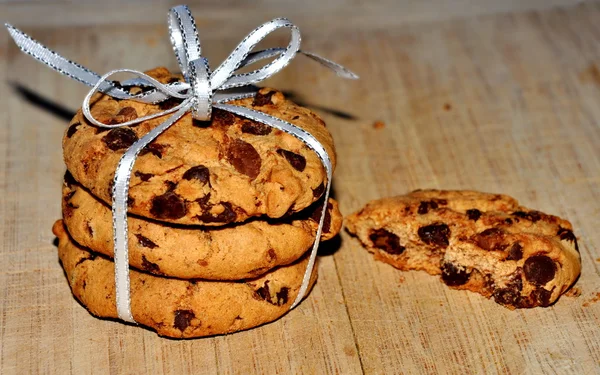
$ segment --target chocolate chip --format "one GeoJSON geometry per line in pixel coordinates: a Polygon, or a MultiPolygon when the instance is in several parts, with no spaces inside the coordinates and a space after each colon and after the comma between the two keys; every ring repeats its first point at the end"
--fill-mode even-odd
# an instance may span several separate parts
{"type": "Polygon", "coordinates": [[[534,304],[533,306],[538,305],[544,307],[550,305],[550,300],[552,293],[552,292],[540,287],[537,288],[531,292],[531,299],[533,300],[534,304]]]}
{"type": "Polygon", "coordinates": [[[209,169],[202,165],[198,165],[189,169],[183,174],[182,178],[186,180],[197,180],[204,184],[210,181],[210,174],[209,169]]]}
{"type": "Polygon", "coordinates": [[[483,249],[490,251],[497,251],[505,249],[508,245],[504,243],[505,233],[502,229],[498,228],[489,228],[474,236],[474,239],[477,245],[483,249]]]}
{"type": "Polygon", "coordinates": [[[64,177],[64,181],[67,187],[71,188],[72,186],[77,184],[77,182],[69,171],[67,170],[65,173],[64,177]]]}
{"type": "Polygon", "coordinates": [[[384,229],[377,229],[370,232],[369,238],[372,242],[373,246],[386,252],[393,255],[400,255],[405,251],[405,247],[401,246],[399,237],[395,234],[391,232],[384,229]]]}
{"type": "Polygon", "coordinates": [[[494,290],[492,296],[497,303],[504,305],[512,306],[517,307],[526,307],[527,301],[521,296],[521,292],[523,287],[522,276],[522,268],[517,268],[516,272],[512,276],[510,280],[506,284],[504,288],[498,288],[494,290]]]}
{"type": "Polygon", "coordinates": [[[109,149],[115,151],[128,148],[136,142],[138,138],[135,132],[129,128],[121,127],[110,130],[102,139],[109,149]]]}
{"type": "Polygon", "coordinates": [[[446,285],[451,286],[458,286],[463,285],[467,283],[470,277],[471,272],[467,272],[466,268],[461,269],[451,263],[444,263],[442,266],[442,279],[446,285]]]}
{"type": "Polygon", "coordinates": [[[421,214],[426,214],[431,209],[437,209],[438,207],[438,203],[434,200],[430,201],[421,201],[417,213],[423,215],[421,214]]]}
{"type": "Polygon", "coordinates": [[[196,201],[204,211],[205,211],[209,209],[213,206],[209,204],[209,201],[211,196],[210,192],[203,197],[196,200],[196,201]]]}
{"type": "Polygon", "coordinates": [[[276,293],[277,303],[278,307],[279,306],[286,304],[288,300],[289,288],[287,287],[282,287],[279,292],[276,293]]]}
{"type": "Polygon", "coordinates": [[[514,221],[510,218],[507,218],[504,220],[506,224],[511,225],[513,222],[514,221]]]}
{"type": "Polygon", "coordinates": [[[141,156],[150,153],[154,155],[159,158],[162,158],[164,151],[166,147],[163,145],[152,142],[142,149],[139,154],[141,156]]]}
{"type": "Polygon", "coordinates": [[[227,202],[221,202],[223,209],[222,213],[217,214],[213,214],[207,211],[201,214],[196,216],[197,219],[205,223],[229,223],[235,221],[237,217],[236,213],[233,209],[231,203],[227,202]]]}
{"type": "Polygon", "coordinates": [[[164,185],[165,184],[167,188],[166,192],[171,192],[175,190],[178,184],[172,181],[166,180],[168,181],[164,181],[164,185]]]}
{"type": "MultiPolygon", "coordinates": [[[[326,210],[322,229],[323,233],[329,233],[330,229],[331,221],[331,210],[334,206],[329,202],[328,202],[326,210]]],[[[320,219],[320,215],[322,214],[322,205],[318,204],[316,209],[311,213],[310,219],[317,223],[318,223],[320,219]]],[[[323,202],[321,199],[321,203],[323,202]]]]}
{"type": "Polygon", "coordinates": [[[154,263],[147,260],[145,256],[146,255],[142,255],[142,267],[145,271],[156,274],[161,274],[160,269],[158,265],[154,263]]]}
{"type": "Polygon", "coordinates": [[[282,287],[279,291],[275,293],[276,301],[272,299],[269,284],[270,280],[266,280],[263,286],[259,288],[255,291],[255,295],[259,298],[264,300],[267,302],[277,306],[280,306],[288,302],[289,288],[287,287],[282,287]]]}
{"type": "Polygon", "coordinates": [[[127,204],[128,207],[133,207],[135,202],[134,198],[130,195],[128,195],[127,204]]]}
{"type": "Polygon", "coordinates": [[[72,124],[68,129],[66,134],[67,138],[71,138],[75,133],[77,130],[77,128],[82,124],[79,122],[75,122],[77,123],[72,124]]]}
{"type": "Polygon", "coordinates": [[[178,310],[174,311],[174,328],[175,328],[183,332],[191,323],[191,322],[195,317],[195,313],[191,310],[178,310]]]}
{"type": "Polygon", "coordinates": [[[512,246],[509,251],[506,260],[513,260],[517,261],[523,258],[523,249],[520,243],[516,242],[512,246]]]}
{"type": "Polygon", "coordinates": [[[253,106],[264,106],[268,104],[271,104],[271,98],[275,93],[274,91],[270,91],[266,93],[264,93],[258,92],[254,98],[252,105],[253,106]]]}
{"type": "Polygon", "coordinates": [[[524,264],[524,273],[527,280],[535,285],[542,286],[554,278],[557,269],[556,264],[552,259],[545,255],[534,255],[526,260],[524,264]]]}
{"type": "Polygon", "coordinates": [[[277,255],[274,249],[269,249],[267,252],[267,258],[270,260],[268,261],[273,261],[277,259],[277,255]]]}
{"type": "Polygon", "coordinates": [[[224,127],[229,126],[235,123],[237,117],[231,112],[215,108],[212,112],[212,126],[219,126],[224,127]]]}
{"type": "Polygon", "coordinates": [[[116,123],[122,123],[130,121],[135,120],[138,116],[136,109],[132,107],[123,107],[117,114],[113,121],[115,120],[119,122],[116,123]]]}
{"type": "Polygon", "coordinates": [[[244,120],[242,127],[242,132],[245,133],[255,135],[267,135],[272,132],[272,127],[262,123],[256,121],[248,120],[244,120]]]}
{"type": "Polygon", "coordinates": [[[301,172],[305,169],[306,165],[306,161],[305,157],[301,155],[287,150],[279,149],[278,148],[277,153],[281,155],[291,164],[293,168],[301,172]]]}
{"type": "Polygon", "coordinates": [[[263,285],[263,286],[259,288],[255,291],[255,295],[264,300],[270,303],[272,303],[269,288],[269,280],[267,280],[263,285]]]}
{"type": "Polygon", "coordinates": [[[138,117],[137,111],[132,107],[124,107],[114,116],[106,123],[111,125],[124,123],[135,119],[138,117]]]}
{"type": "Polygon", "coordinates": [[[296,120],[299,119],[300,116],[296,115],[294,116],[293,116],[292,120],[296,120]]]}
{"type": "Polygon", "coordinates": [[[451,234],[450,228],[445,224],[441,223],[437,223],[422,227],[418,229],[418,234],[422,241],[427,244],[432,245],[436,245],[440,247],[445,248],[449,245],[449,238],[451,234]]]}
{"type": "Polygon", "coordinates": [[[331,221],[331,214],[332,204],[330,203],[328,203],[324,219],[322,230],[323,233],[330,233],[331,221]]]}
{"type": "Polygon", "coordinates": [[[313,190],[313,197],[315,198],[319,198],[323,194],[325,190],[325,186],[324,183],[322,183],[314,189],[313,190]]]}
{"type": "Polygon", "coordinates": [[[146,237],[140,234],[135,234],[136,238],[138,239],[138,243],[142,246],[148,248],[153,249],[159,246],[155,244],[155,243],[146,237]]]}
{"type": "Polygon", "coordinates": [[[510,288],[499,288],[494,291],[492,296],[495,302],[503,305],[514,306],[516,307],[520,305],[521,296],[520,292],[510,288]]]}
{"type": "Polygon", "coordinates": [[[557,233],[559,236],[561,240],[566,240],[571,242],[574,243],[575,248],[578,253],[579,249],[577,240],[574,234],[571,230],[565,228],[559,227],[559,229],[557,233]]]}
{"type": "Polygon", "coordinates": [[[466,215],[467,214],[469,220],[477,221],[481,216],[482,214],[480,210],[476,209],[470,209],[466,211],[466,215]]]}
{"type": "Polygon", "coordinates": [[[187,209],[184,199],[177,194],[171,191],[169,191],[164,194],[156,197],[152,201],[152,205],[150,211],[152,215],[160,219],[177,219],[186,215],[187,209]]]}
{"type": "Polygon", "coordinates": [[[538,211],[531,211],[527,212],[521,211],[517,211],[512,213],[512,215],[523,219],[526,219],[534,223],[540,220],[542,217],[541,213],[538,211]]]}
{"type": "Polygon", "coordinates": [[[154,174],[148,173],[143,173],[139,171],[135,171],[134,174],[135,176],[139,177],[142,181],[147,182],[151,178],[155,175],[154,174]]]}
{"type": "Polygon", "coordinates": [[[261,160],[260,156],[254,147],[250,144],[237,138],[230,143],[227,153],[227,159],[234,167],[238,172],[248,176],[254,180],[260,172],[261,164],[261,160]]]}
{"type": "Polygon", "coordinates": [[[166,110],[171,109],[177,106],[182,103],[184,99],[176,98],[172,97],[158,104],[159,108],[162,110],[166,110]]]}

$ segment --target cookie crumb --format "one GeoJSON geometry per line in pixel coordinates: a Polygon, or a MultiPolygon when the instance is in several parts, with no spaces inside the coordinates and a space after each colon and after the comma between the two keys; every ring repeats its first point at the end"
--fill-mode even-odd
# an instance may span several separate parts
{"type": "Polygon", "coordinates": [[[449,111],[453,108],[452,107],[450,103],[445,103],[443,107],[443,108],[445,111],[449,111]]]}
{"type": "Polygon", "coordinates": [[[596,261],[599,262],[600,262],[600,258],[596,258],[596,261]]]}
{"type": "Polygon", "coordinates": [[[586,307],[590,306],[590,305],[595,303],[600,302],[600,292],[596,292],[596,294],[589,300],[582,304],[584,305],[581,306],[586,307]]]}
{"type": "Polygon", "coordinates": [[[573,287],[567,291],[564,295],[567,297],[579,297],[582,293],[581,289],[577,287],[573,287]]]}
{"type": "Polygon", "coordinates": [[[403,284],[406,280],[404,276],[400,276],[398,280],[399,284],[403,284]]]}
{"type": "Polygon", "coordinates": [[[373,126],[374,129],[382,129],[386,126],[384,122],[380,121],[375,121],[372,126],[373,126]]]}

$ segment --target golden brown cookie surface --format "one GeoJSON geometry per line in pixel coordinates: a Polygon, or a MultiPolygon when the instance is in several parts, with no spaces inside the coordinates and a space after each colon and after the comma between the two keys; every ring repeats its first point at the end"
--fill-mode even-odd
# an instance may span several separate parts
{"type": "Polygon", "coordinates": [[[435,275],[440,274],[443,282],[454,288],[471,290],[482,294],[509,308],[548,306],[557,300],[575,281],[581,270],[580,258],[576,238],[568,221],[520,206],[516,200],[507,196],[469,191],[449,191],[427,190],[371,202],[363,209],[347,217],[346,226],[376,258],[403,270],[422,270],[435,275]]]}
{"type": "MultiPolygon", "coordinates": [[[[256,277],[275,267],[292,263],[302,256],[314,244],[321,205],[319,200],[306,210],[289,218],[275,221],[256,220],[222,227],[207,227],[172,225],[129,215],[129,257],[131,266],[150,273],[188,279],[195,278],[217,280],[233,280],[256,277]]],[[[63,188],[63,219],[70,234],[77,243],[109,257],[113,257],[113,233],[111,208],[67,176],[63,188]]],[[[341,227],[342,217],[336,202],[331,198],[323,230],[322,240],[330,239],[338,233],[341,227]]]]}
{"type": "MultiPolygon", "coordinates": [[[[230,333],[255,327],[274,320],[287,313],[297,295],[309,259],[305,257],[297,262],[287,266],[278,268],[256,279],[235,282],[215,281],[191,281],[159,277],[133,270],[130,271],[132,313],[138,323],[156,330],[159,335],[180,338],[188,338],[230,333]]],[[[53,231],[59,240],[59,257],[74,295],[92,314],[99,317],[116,318],[114,272],[114,262],[94,254],[76,244],[65,230],[61,219],[54,224],[53,231]]],[[[310,285],[311,289],[316,279],[316,267],[310,285]]]]}
{"type": "MultiPolygon", "coordinates": [[[[223,225],[261,215],[277,218],[307,208],[323,194],[326,181],[325,171],[317,155],[299,140],[284,132],[215,108],[211,121],[204,122],[193,120],[189,112],[145,148],[138,157],[132,172],[129,194],[129,211],[148,218],[182,224],[223,225]]],[[[107,203],[111,202],[112,182],[116,166],[124,151],[146,133],[168,118],[164,116],[133,126],[109,129],[90,125],[79,110],[66,131],[63,140],[65,163],[75,179],[107,203]]],[[[335,152],[332,139],[322,120],[310,110],[296,105],[275,90],[264,88],[253,98],[238,100],[231,103],[263,112],[290,122],[310,133],[323,144],[335,167],[335,152]]],[[[164,110],[179,104],[172,100],[155,105],[126,100],[116,100],[106,95],[97,94],[92,102],[91,111],[96,119],[107,124],[121,123],[164,110]]],[[[157,68],[147,73],[164,83],[178,78],[163,68],[157,68]]]]}

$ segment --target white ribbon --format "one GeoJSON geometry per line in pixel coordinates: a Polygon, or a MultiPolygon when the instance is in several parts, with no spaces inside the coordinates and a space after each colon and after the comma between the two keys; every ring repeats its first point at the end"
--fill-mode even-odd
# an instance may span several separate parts
{"type": "Polygon", "coordinates": [[[323,206],[314,243],[299,292],[290,309],[294,308],[303,299],[309,286],[326,213],[332,178],[332,166],[330,158],[322,144],[308,132],[290,123],[258,111],[226,103],[233,100],[255,96],[258,89],[252,85],[269,77],[283,69],[297,54],[301,53],[331,69],[343,78],[358,79],[356,75],[342,66],[320,56],[300,50],[300,33],[297,27],[285,18],[278,18],[261,25],[245,37],[221,65],[211,72],[207,61],[201,54],[201,47],[194,19],[188,7],[180,4],[169,11],[169,29],[171,42],[185,81],[164,84],[139,71],[127,69],[113,70],[101,76],[57,54],[9,24],[4,24],[21,50],[57,71],[69,77],[93,87],[84,99],[82,111],[91,123],[101,127],[110,128],[133,125],[147,120],[173,113],[168,119],[139,139],[122,156],[115,171],[112,200],[116,294],[116,305],[119,318],[136,324],[131,312],[128,246],[127,204],[130,176],[136,159],[140,151],[189,111],[196,120],[209,120],[214,107],[260,122],[288,133],[299,139],[317,154],[325,168],[327,179],[323,206]],[[90,110],[90,99],[97,92],[102,92],[118,99],[128,99],[148,103],[159,103],[174,97],[183,100],[179,105],[164,111],[122,123],[111,125],[100,122],[93,117],[90,110]],[[270,33],[281,28],[288,29],[292,35],[286,48],[274,48],[251,53],[254,47],[270,33]],[[122,82],[123,85],[143,86],[152,88],[133,95],[108,78],[120,72],[130,73],[138,77],[122,82]],[[256,70],[246,73],[234,73],[240,68],[271,57],[276,57],[273,61],[256,70]]]}

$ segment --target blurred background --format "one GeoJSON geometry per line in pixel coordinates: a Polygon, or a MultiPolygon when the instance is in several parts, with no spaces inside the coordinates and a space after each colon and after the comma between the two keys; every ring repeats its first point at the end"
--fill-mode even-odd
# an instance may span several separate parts
{"type": "Polygon", "coordinates": [[[239,25],[253,25],[271,18],[285,16],[302,25],[323,28],[369,27],[380,28],[393,24],[424,21],[502,12],[520,11],[532,9],[544,9],[561,5],[575,5],[583,0],[387,0],[371,1],[349,0],[310,0],[306,1],[272,0],[240,1],[236,0],[178,1],[153,0],[107,1],[82,0],[78,1],[12,0],[0,0],[0,14],[3,20],[16,23],[22,26],[43,26],[109,24],[138,24],[162,22],[165,17],[165,9],[182,3],[187,4],[192,8],[197,21],[203,20],[206,26],[213,26],[217,29],[227,27],[232,23],[239,25]]]}

